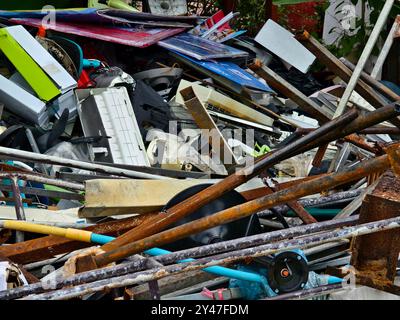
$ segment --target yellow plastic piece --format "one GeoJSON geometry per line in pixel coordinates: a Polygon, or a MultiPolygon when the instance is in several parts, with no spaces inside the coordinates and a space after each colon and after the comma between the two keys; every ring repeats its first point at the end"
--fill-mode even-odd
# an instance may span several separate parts
{"type": "Polygon", "coordinates": [[[9,229],[28,232],[57,236],[64,237],[73,240],[85,242],[91,242],[91,236],[92,232],[84,230],[73,229],[69,228],[68,229],[50,226],[36,224],[28,222],[20,221],[13,221],[9,220],[4,222],[4,228],[9,229]]]}

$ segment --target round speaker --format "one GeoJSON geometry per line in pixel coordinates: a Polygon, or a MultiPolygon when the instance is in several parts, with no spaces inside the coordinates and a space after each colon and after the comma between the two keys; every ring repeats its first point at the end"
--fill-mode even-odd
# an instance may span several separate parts
{"type": "Polygon", "coordinates": [[[268,269],[268,282],[275,293],[286,293],[295,291],[304,288],[308,280],[309,268],[306,260],[300,254],[290,251],[280,253],[273,257],[268,269]]]}

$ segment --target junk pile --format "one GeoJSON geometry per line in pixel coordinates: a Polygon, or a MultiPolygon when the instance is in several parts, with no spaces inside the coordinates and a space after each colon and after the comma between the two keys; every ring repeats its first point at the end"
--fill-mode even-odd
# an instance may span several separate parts
{"type": "Polygon", "coordinates": [[[255,38],[248,37],[243,30],[234,30],[232,22],[239,14],[218,12],[212,17],[188,16],[185,1],[162,2],[146,1],[146,12],[141,12],[120,1],[89,1],[89,8],[45,11],[0,11],[0,118],[1,193],[0,221],[0,299],[116,299],[211,300],[342,299],[371,296],[397,299],[399,294],[400,208],[400,100],[394,84],[386,85],[377,80],[388,51],[383,49],[371,76],[363,70],[394,1],[387,1],[357,66],[333,55],[309,33],[293,34],[272,20],[268,20],[255,38]],[[317,61],[327,69],[321,76],[310,70],[317,61]]]}

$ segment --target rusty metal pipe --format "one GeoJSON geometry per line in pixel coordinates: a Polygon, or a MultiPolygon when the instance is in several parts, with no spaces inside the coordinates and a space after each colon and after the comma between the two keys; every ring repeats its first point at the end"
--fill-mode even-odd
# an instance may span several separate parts
{"type": "Polygon", "coordinates": [[[107,264],[153,247],[161,246],[214,227],[224,224],[246,217],[259,211],[309,195],[333,188],[342,184],[356,180],[376,172],[380,172],[390,167],[389,157],[386,155],[367,161],[355,167],[339,173],[335,173],[300,184],[257,199],[243,204],[232,207],[209,216],[171,229],[121,247],[97,256],[93,257],[93,262],[98,266],[103,266],[107,264]]]}
{"type": "Polygon", "coordinates": [[[323,136],[330,133],[333,130],[338,133],[347,125],[352,121],[357,118],[358,114],[357,110],[352,110],[344,115],[323,125],[312,133],[302,137],[296,141],[259,159],[254,165],[244,168],[202,191],[169,209],[153,219],[144,224],[139,228],[133,230],[119,237],[115,240],[101,247],[104,251],[108,251],[130,242],[141,239],[160,231],[177,221],[226,193],[234,189],[260,173],[264,170],[274,165],[299,153],[298,149],[305,144],[310,145],[309,150],[318,145],[318,140],[323,136]]]}

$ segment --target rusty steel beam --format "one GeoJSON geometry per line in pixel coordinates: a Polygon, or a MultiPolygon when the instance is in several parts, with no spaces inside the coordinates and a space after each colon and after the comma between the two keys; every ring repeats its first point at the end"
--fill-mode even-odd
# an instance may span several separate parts
{"type": "MultiPolygon", "coordinates": [[[[361,164],[345,171],[328,175],[321,178],[315,179],[304,183],[246,203],[232,207],[209,216],[168,230],[135,242],[123,246],[96,256],[87,256],[82,259],[78,269],[83,270],[89,270],[88,267],[93,268],[100,267],[112,262],[117,261],[133,254],[138,253],[150,248],[164,245],[222,224],[225,224],[246,217],[259,211],[309,195],[328,190],[340,185],[357,180],[370,174],[375,172],[379,172],[388,169],[391,163],[388,154],[365,162],[361,164]]],[[[399,144],[392,146],[393,149],[399,148],[399,144]]],[[[400,149],[395,152],[400,154],[400,149]]]]}
{"type": "MultiPolygon", "coordinates": [[[[395,284],[394,283],[400,249],[400,232],[397,230],[391,230],[368,235],[357,237],[353,240],[352,247],[352,255],[351,264],[356,268],[356,275],[363,279],[370,278],[370,281],[360,281],[367,285],[371,285],[376,284],[381,287],[395,284]]],[[[400,216],[400,178],[396,176],[390,169],[381,176],[377,185],[371,193],[366,195],[360,210],[360,223],[366,223],[400,216]]]]}
{"type": "Polygon", "coordinates": [[[369,113],[363,116],[357,116],[356,110],[351,110],[350,112],[327,123],[314,131],[312,135],[307,135],[296,140],[296,141],[258,159],[254,165],[243,169],[215,184],[169,209],[161,213],[156,217],[150,220],[139,228],[128,232],[122,236],[101,247],[105,251],[109,251],[131,242],[138,240],[158,232],[224,194],[244,183],[268,168],[276,164],[297,154],[303,153],[316,147],[330,142],[371,126],[373,126],[399,115],[400,111],[400,106],[397,104],[392,104],[369,113]]]}
{"type": "MultiPolygon", "coordinates": [[[[313,37],[306,31],[301,34],[297,34],[296,39],[298,40],[309,50],[316,56],[319,61],[325,65],[328,69],[334,73],[345,82],[349,82],[352,75],[352,71],[348,68],[326,48],[313,37]]],[[[355,90],[360,94],[375,108],[380,108],[385,105],[385,101],[380,97],[374,91],[371,87],[366,84],[363,80],[359,80],[356,85],[355,90]]],[[[396,127],[400,128],[400,120],[398,118],[390,120],[396,127]]]]}
{"type": "Polygon", "coordinates": [[[277,74],[269,68],[257,60],[254,64],[250,65],[249,64],[249,68],[257,74],[267,82],[269,86],[285,95],[287,97],[294,101],[301,109],[317,120],[322,124],[327,122],[331,120],[332,116],[323,109],[317,104],[284,79],[277,74]]]}
{"type": "MultiPolygon", "coordinates": [[[[82,242],[74,241],[61,237],[53,236],[47,236],[19,243],[12,244],[5,246],[0,246],[0,255],[8,258],[17,263],[26,264],[52,258],[56,255],[65,253],[91,246],[91,244],[82,242]]],[[[83,229],[96,233],[116,236],[120,235],[129,230],[138,226],[145,221],[156,214],[152,213],[150,214],[142,215],[135,217],[109,222],[103,223],[83,229]]]]}
{"type": "Polygon", "coordinates": [[[320,146],[317,151],[314,157],[312,164],[315,167],[320,167],[322,163],[322,161],[328,148],[329,144],[325,144],[321,146],[320,146]]]}

